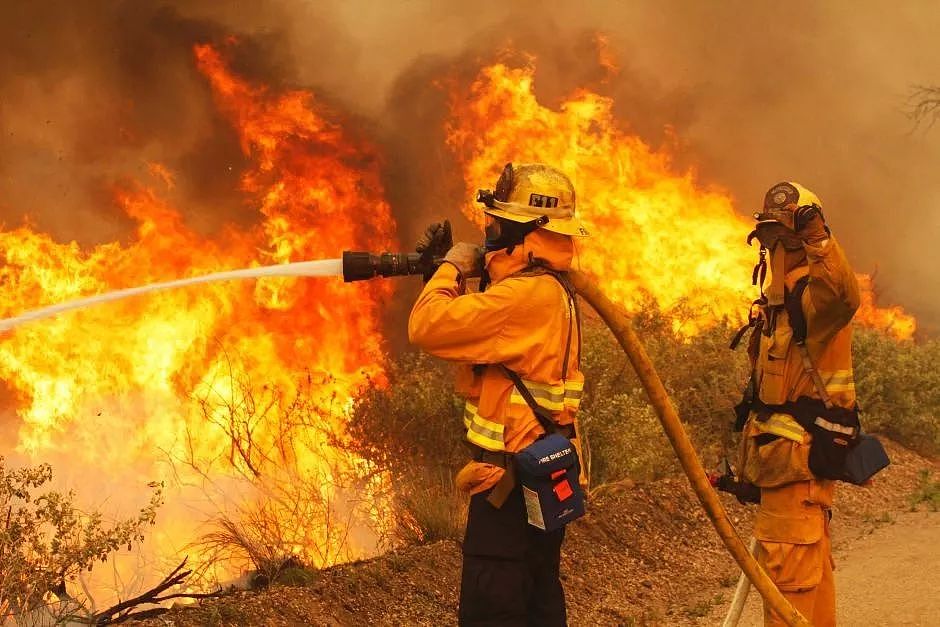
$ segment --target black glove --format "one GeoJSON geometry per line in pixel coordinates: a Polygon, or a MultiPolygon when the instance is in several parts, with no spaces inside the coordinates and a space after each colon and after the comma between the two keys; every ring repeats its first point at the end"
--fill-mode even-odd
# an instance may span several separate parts
{"type": "Polygon", "coordinates": [[[725,475],[718,477],[716,487],[720,491],[727,492],[735,496],[739,503],[746,505],[749,504],[759,504],[761,501],[761,493],[760,488],[748,482],[736,478],[732,476],[725,475]]]}
{"type": "Polygon", "coordinates": [[[751,483],[738,478],[734,473],[727,459],[724,459],[720,467],[720,473],[712,473],[708,475],[708,479],[711,485],[718,490],[729,493],[735,496],[740,503],[746,505],[750,503],[759,504],[761,501],[761,492],[760,488],[751,483]]]}
{"type": "Polygon", "coordinates": [[[449,220],[445,220],[440,223],[433,223],[427,228],[424,235],[418,243],[415,250],[421,255],[420,264],[423,269],[423,278],[426,283],[436,270],[443,258],[453,246],[451,227],[449,220]]]}
{"type": "Polygon", "coordinates": [[[794,229],[803,241],[815,244],[829,237],[828,231],[825,225],[824,217],[820,208],[816,205],[800,206],[794,213],[794,229]]]}

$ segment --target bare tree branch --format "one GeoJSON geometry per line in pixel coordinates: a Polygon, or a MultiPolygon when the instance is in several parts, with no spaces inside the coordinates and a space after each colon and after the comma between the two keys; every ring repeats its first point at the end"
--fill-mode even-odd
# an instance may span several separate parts
{"type": "Polygon", "coordinates": [[[928,129],[932,128],[940,116],[940,86],[934,85],[914,85],[909,96],[909,104],[908,117],[914,122],[915,128],[924,125],[928,129]]]}

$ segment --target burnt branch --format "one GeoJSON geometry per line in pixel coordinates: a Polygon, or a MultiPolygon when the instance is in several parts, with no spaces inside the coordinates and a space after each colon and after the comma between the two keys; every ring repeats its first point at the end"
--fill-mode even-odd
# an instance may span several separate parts
{"type": "Polygon", "coordinates": [[[173,587],[183,583],[193,571],[184,569],[188,560],[188,556],[168,575],[154,587],[134,597],[92,615],[88,620],[89,624],[100,625],[117,624],[135,618],[142,618],[158,615],[165,612],[168,608],[155,608],[133,612],[138,605],[152,604],[156,605],[165,601],[178,598],[200,599],[220,597],[223,593],[221,590],[210,593],[181,593],[161,594],[173,587]]]}

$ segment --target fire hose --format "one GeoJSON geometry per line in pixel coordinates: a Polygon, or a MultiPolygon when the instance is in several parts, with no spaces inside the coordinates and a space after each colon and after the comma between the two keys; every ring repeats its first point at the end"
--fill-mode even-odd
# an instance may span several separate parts
{"type": "MultiPolygon", "coordinates": [[[[659,376],[634,330],[626,313],[606,297],[594,282],[583,272],[573,270],[568,272],[568,277],[579,295],[595,309],[609,328],[628,357],[701,504],[726,548],[767,604],[789,625],[802,627],[811,625],[789,602],[759,565],[737,533],[713,488],[659,376]]],[[[417,253],[383,253],[379,255],[368,253],[346,251],[343,256],[344,279],[348,282],[376,277],[386,277],[428,273],[428,264],[434,267],[440,264],[440,259],[428,259],[417,253]]]]}
{"type": "Polygon", "coordinates": [[[599,314],[624,350],[642,384],[684,471],[700,502],[728,551],[770,607],[790,626],[810,626],[809,622],[792,606],[756,561],[737,533],[712,486],[661,380],[624,311],[608,299],[588,276],[579,271],[569,271],[569,277],[576,290],[599,314]]]}

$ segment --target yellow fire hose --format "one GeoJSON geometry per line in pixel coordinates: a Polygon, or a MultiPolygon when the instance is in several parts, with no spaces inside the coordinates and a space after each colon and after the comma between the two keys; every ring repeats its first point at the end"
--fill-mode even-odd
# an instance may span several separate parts
{"type": "Polygon", "coordinates": [[[705,471],[654,367],[631,325],[626,313],[609,300],[586,275],[578,271],[569,271],[569,277],[576,290],[597,312],[605,322],[627,355],[633,367],[696,494],[722,541],[742,570],[770,607],[790,626],[807,627],[811,624],[792,606],[758,564],[738,535],[727,515],[717,495],[708,480],[705,471]]]}

